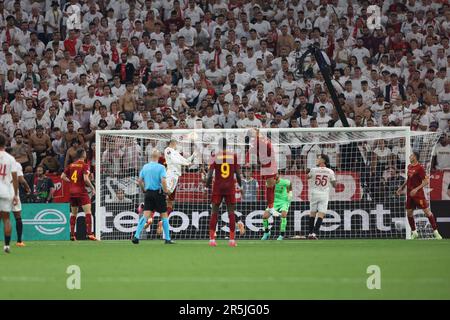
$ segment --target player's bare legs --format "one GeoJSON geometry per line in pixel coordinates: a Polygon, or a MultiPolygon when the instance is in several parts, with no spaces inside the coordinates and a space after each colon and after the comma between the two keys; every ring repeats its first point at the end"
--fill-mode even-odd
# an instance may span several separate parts
{"type": "MultiPolygon", "coordinates": [[[[154,217],[154,213],[152,210],[151,213],[147,220],[147,221],[144,226],[144,230],[148,228],[153,222],[154,217]]],[[[159,222],[158,225],[157,234],[161,234],[162,232],[162,221],[160,221],[161,223],[161,230],[159,230],[159,222]]]]}
{"type": "Polygon", "coordinates": [[[16,211],[18,212],[13,212],[15,218],[16,224],[17,241],[16,246],[20,247],[24,247],[25,245],[23,241],[22,242],[23,225],[21,215],[21,211],[16,211]]]}
{"type": "MultiPolygon", "coordinates": [[[[441,240],[442,238],[438,231],[436,220],[433,214],[430,209],[431,208],[424,208],[423,211],[427,217],[433,230],[433,234],[435,238],[436,239],[441,240]]],[[[407,212],[408,222],[410,226],[411,230],[411,239],[417,239],[419,235],[416,229],[416,226],[412,209],[407,209],[407,212]]]]}
{"type": "Polygon", "coordinates": [[[85,221],[86,225],[87,237],[88,239],[93,241],[97,241],[97,240],[92,230],[92,219],[91,204],[87,204],[82,206],[83,210],[85,213],[85,221]]]}
{"type": "Polygon", "coordinates": [[[78,207],[71,207],[70,224],[70,240],[72,241],[76,241],[75,228],[76,221],[78,212],[78,207]]]}
{"type": "Polygon", "coordinates": [[[4,252],[6,253],[10,253],[10,247],[9,247],[11,235],[11,224],[9,214],[9,212],[0,212],[1,217],[3,221],[4,229],[4,237],[5,241],[4,246],[4,252]]]}
{"type": "Polygon", "coordinates": [[[236,221],[235,210],[235,205],[230,203],[228,205],[227,203],[227,208],[229,220],[230,235],[229,246],[233,247],[237,246],[235,239],[235,232],[236,224],[235,219],[236,221]]]}
{"type": "Polygon", "coordinates": [[[438,228],[435,217],[434,216],[429,207],[425,209],[423,209],[423,210],[429,221],[431,225],[433,230],[433,234],[436,240],[442,240],[442,236],[439,233],[438,228]]]}
{"type": "Polygon", "coordinates": [[[310,213],[309,226],[309,230],[308,239],[317,240],[317,234],[319,231],[324,218],[325,214],[321,212],[312,212],[310,213]],[[316,214],[317,216],[317,220],[315,224],[314,223],[316,219],[316,214]]]}
{"type": "Polygon", "coordinates": [[[212,209],[211,216],[210,220],[209,227],[210,240],[209,245],[214,247],[217,245],[216,242],[216,229],[218,217],[219,207],[217,204],[212,204],[212,209]]]}

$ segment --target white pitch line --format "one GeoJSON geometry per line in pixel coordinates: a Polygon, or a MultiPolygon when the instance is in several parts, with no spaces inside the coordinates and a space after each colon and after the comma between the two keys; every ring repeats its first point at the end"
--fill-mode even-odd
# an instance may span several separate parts
{"type": "Polygon", "coordinates": [[[40,283],[51,282],[56,281],[56,278],[48,277],[50,278],[44,277],[39,277],[33,276],[35,277],[23,276],[0,276],[0,282],[36,282],[40,283]]]}
{"type": "MultiPolygon", "coordinates": [[[[181,283],[202,283],[206,284],[211,283],[255,283],[274,282],[297,283],[344,284],[366,284],[366,278],[358,278],[338,277],[334,278],[330,277],[319,277],[315,278],[309,277],[260,277],[256,278],[236,277],[151,277],[122,277],[102,277],[91,279],[84,278],[82,282],[91,283],[181,283]]],[[[0,276],[0,282],[16,283],[20,282],[35,283],[41,283],[62,281],[66,279],[57,279],[53,277],[38,277],[16,276],[0,276]]],[[[400,284],[409,283],[428,284],[432,283],[437,284],[450,283],[450,279],[436,277],[434,278],[394,279],[385,279],[384,284],[400,284]]]]}

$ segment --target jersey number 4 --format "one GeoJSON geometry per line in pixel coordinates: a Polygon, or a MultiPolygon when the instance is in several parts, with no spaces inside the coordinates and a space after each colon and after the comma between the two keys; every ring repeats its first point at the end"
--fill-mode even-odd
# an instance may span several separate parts
{"type": "Polygon", "coordinates": [[[6,164],[1,165],[0,163],[0,177],[3,177],[4,180],[6,176],[6,164]]]}
{"type": "Polygon", "coordinates": [[[230,165],[227,163],[222,163],[220,168],[221,172],[221,177],[225,179],[229,177],[230,175],[230,165]]]}
{"type": "Polygon", "coordinates": [[[78,176],[77,171],[74,171],[71,177],[72,182],[76,184],[78,179],[78,176]]]}
{"type": "Polygon", "coordinates": [[[317,175],[315,181],[315,185],[319,186],[323,186],[323,187],[327,185],[328,180],[328,176],[317,175]]]}

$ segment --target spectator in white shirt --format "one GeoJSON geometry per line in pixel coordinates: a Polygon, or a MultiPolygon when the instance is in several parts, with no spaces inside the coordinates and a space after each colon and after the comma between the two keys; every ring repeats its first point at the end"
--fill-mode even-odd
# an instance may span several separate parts
{"type": "Polygon", "coordinates": [[[212,105],[211,107],[209,104],[207,108],[206,107],[206,112],[205,116],[202,117],[203,127],[206,129],[210,129],[214,128],[218,121],[218,115],[214,114],[212,105]]]}

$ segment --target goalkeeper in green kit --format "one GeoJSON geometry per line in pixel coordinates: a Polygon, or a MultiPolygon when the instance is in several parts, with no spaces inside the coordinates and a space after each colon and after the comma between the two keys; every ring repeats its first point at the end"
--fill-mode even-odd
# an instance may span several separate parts
{"type": "MultiPolygon", "coordinates": [[[[281,215],[280,234],[276,240],[283,240],[285,235],[287,223],[287,215],[290,205],[292,198],[292,188],[291,181],[287,179],[283,179],[278,176],[276,178],[274,208],[276,212],[272,215],[275,217],[281,215]]],[[[263,214],[263,218],[264,234],[261,240],[268,240],[272,232],[269,229],[269,222],[270,212],[268,207],[263,214]]]]}

